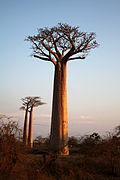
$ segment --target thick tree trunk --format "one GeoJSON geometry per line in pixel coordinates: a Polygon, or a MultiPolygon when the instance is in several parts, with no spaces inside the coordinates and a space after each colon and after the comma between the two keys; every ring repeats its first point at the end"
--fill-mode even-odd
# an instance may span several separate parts
{"type": "Polygon", "coordinates": [[[28,143],[28,109],[26,109],[25,114],[24,126],[23,137],[23,141],[26,146],[28,143]]]}
{"type": "Polygon", "coordinates": [[[67,106],[67,97],[66,80],[66,65],[68,64],[61,62],[57,62],[57,63],[55,66],[54,85],[53,94],[53,100],[52,113],[51,128],[50,143],[50,147],[52,151],[62,155],[67,155],[69,154],[68,145],[68,123],[67,106]]]}
{"type": "Polygon", "coordinates": [[[28,138],[28,144],[31,148],[33,145],[33,108],[31,107],[29,119],[29,125],[28,138]]]}

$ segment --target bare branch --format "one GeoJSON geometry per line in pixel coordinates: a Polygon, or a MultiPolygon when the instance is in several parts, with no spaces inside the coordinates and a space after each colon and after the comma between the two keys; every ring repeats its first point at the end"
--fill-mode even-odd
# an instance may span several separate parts
{"type": "Polygon", "coordinates": [[[34,55],[34,57],[39,59],[52,62],[55,66],[56,62],[50,58],[46,58],[36,55],[34,55]]]}
{"type": "Polygon", "coordinates": [[[35,58],[38,58],[42,60],[49,61],[51,60],[49,58],[45,58],[37,55],[34,55],[35,58]]]}
{"type": "Polygon", "coordinates": [[[37,43],[34,42],[33,39],[31,40],[32,42],[35,46],[35,50],[34,50],[36,54],[38,49],[39,51],[40,54],[45,56],[48,57],[50,56],[48,55],[43,51],[42,50],[37,44],[37,43]]]}
{"type": "Polygon", "coordinates": [[[95,41],[96,37],[95,33],[91,32],[92,33],[83,32],[79,31],[79,28],[77,27],[72,27],[67,24],[65,24],[59,23],[58,26],[57,26],[50,28],[44,28],[38,29],[38,34],[35,36],[30,36],[25,40],[31,41],[33,45],[32,47],[34,56],[42,60],[49,61],[53,62],[55,64],[58,62],[62,62],[60,61],[66,62],[70,60],[79,59],[83,59],[86,57],[90,50],[96,48],[98,45],[99,44],[95,41]],[[71,56],[77,55],[76,58],[75,58],[71,56]]]}
{"type": "Polygon", "coordinates": [[[81,59],[85,59],[85,56],[76,56],[78,57],[69,58],[68,61],[72,60],[81,59]]]}
{"type": "Polygon", "coordinates": [[[61,54],[57,47],[56,43],[59,39],[60,37],[55,40],[54,39],[53,35],[52,37],[53,43],[57,54],[60,59],[61,55],[61,54]]]}
{"type": "Polygon", "coordinates": [[[73,46],[70,50],[62,59],[63,62],[67,62],[70,56],[72,56],[75,49],[73,46]]]}
{"type": "Polygon", "coordinates": [[[47,50],[52,53],[57,60],[59,60],[59,58],[56,53],[52,51],[50,47],[46,45],[42,40],[41,43],[45,48],[47,50]]]}
{"type": "Polygon", "coordinates": [[[29,109],[32,107],[36,107],[40,105],[47,104],[43,102],[42,102],[40,97],[38,96],[30,96],[20,99],[23,101],[22,105],[24,106],[20,107],[20,110],[24,110],[29,109]]]}

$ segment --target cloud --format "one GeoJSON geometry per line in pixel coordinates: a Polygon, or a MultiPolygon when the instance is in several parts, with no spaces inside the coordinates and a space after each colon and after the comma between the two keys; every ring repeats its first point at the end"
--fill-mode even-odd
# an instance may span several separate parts
{"type": "Polygon", "coordinates": [[[81,115],[80,117],[79,124],[95,124],[95,121],[92,120],[95,119],[91,116],[87,115],[81,115]]]}
{"type": "Polygon", "coordinates": [[[71,123],[73,124],[80,125],[78,124],[83,125],[90,125],[95,124],[94,118],[92,116],[86,115],[81,115],[75,119],[72,119],[71,123]]]}
{"type": "Polygon", "coordinates": [[[91,116],[87,115],[82,115],[81,114],[80,119],[93,119],[91,116]]]}

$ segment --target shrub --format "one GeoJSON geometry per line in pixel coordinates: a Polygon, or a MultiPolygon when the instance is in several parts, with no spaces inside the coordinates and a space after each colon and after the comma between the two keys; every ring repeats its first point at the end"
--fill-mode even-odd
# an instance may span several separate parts
{"type": "Polygon", "coordinates": [[[16,164],[17,161],[19,157],[18,154],[22,152],[21,149],[22,148],[23,148],[21,140],[20,142],[21,136],[21,129],[19,127],[17,122],[10,120],[6,121],[8,122],[1,121],[0,128],[0,157],[1,155],[0,162],[0,177],[1,175],[2,179],[6,179],[9,175],[13,168],[16,164]]]}

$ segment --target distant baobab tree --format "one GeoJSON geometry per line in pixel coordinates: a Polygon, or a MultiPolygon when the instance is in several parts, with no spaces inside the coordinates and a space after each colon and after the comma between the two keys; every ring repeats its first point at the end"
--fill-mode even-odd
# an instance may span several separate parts
{"type": "Polygon", "coordinates": [[[29,119],[29,123],[28,138],[28,144],[31,148],[33,145],[33,108],[36,107],[37,107],[39,106],[47,103],[42,102],[40,97],[31,97],[30,108],[29,110],[30,114],[29,119]]]}
{"type": "Polygon", "coordinates": [[[25,112],[24,126],[23,133],[23,141],[27,146],[28,142],[28,113],[30,106],[31,101],[31,97],[29,96],[21,99],[22,101],[23,102],[21,108],[20,106],[20,110],[24,110],[25,112]]]}
{"type": "Polygon", "coordinates": [[[69,154],[68,145],[68,125],[67,104],[67,98],[66,77],[66,72],[67,62],[70,61],[78,59],[81,60],[85,59],[90,50],[97,47],[99,45],[96,41],[96,36],[94,32],[88,33],[79,31],[79,27],[71,27],[70,25],[66,24],[59,23],[57,26],[50,28],[42,28],[38,29],[38,34],[34,36],[28,36],[26,40],[30,41],[32,43],[33,55],[34,57],[39,59],[42,60],[52,62],[55,68],[54,79],[53,99],[52,112],[51,127],[50,142],[50,146],[51,150],[60,154],[67,155],[69,154]]]}
{"type": "Polygon", "coordinates": [[[33,107],[37,107],[37,106],[45,104],[46,103],[41,102],[41,101],[40,97],[33,97],[29,96],[21,99],[23,102],[21,108],[20,106],[20,110],[25,110],[25,117],[24,122],[23,137],[23,141],[27,146],[29,143],[30,147],[32,143],[29,142],[32,142],[32,119],[33,107]],[[28,128],[28,114],[30,111],[29,122],[29,131],[28,128]]]}

